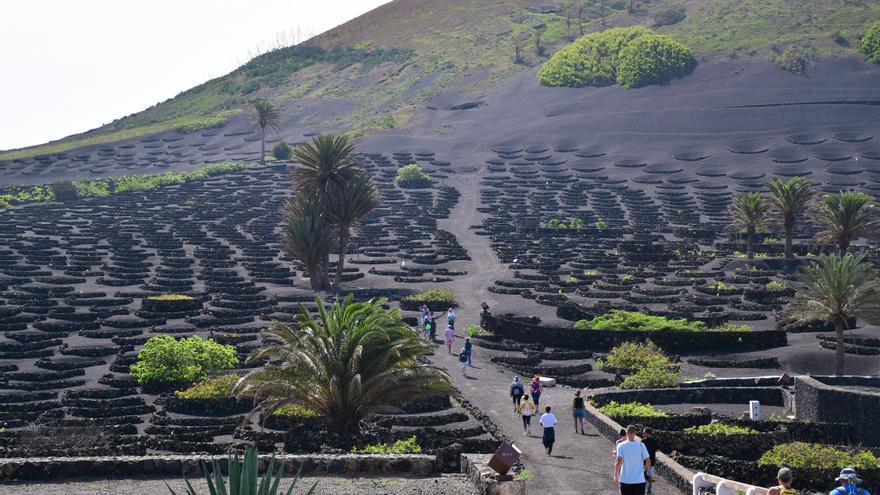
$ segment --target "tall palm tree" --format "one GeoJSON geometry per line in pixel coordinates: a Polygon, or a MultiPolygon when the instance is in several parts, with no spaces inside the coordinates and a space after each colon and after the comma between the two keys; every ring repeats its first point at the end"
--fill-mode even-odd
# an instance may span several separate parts
{"type": "Polygon", "coordinates": [[[344,263],[351,234],[351,229],[355,222],[367,215],[380,203],[380,196],[375,186],[366,173],[360,173],[353,176],[338,189],[335,196],[329,200],[328,210],[329,218],[336,227],[338,244],[338,258],[335,281],[337,287],[341,282],[344,269],[344,263]]]}
{"type": "Polygon", "coordinates": [[[335,241],[334,230],[330,227],[327,216],[317,197],[307,191],[303,191],[293,200],[287,200],[282,210],[282,214],[286,221],[281,240],[282,246],[288,253],[298,259],[303,265],[309,277],[310,283],[313,290],[326,290],[331,286],[324,264],[335,241]]]}
{"type": "Polygon", "coordinates": [[[754,259],[753,243],[755,231],[766,223],[768,208],[768,203],[762,194],[758,192],[745,193],[736,197],[730,207],[730,212],[734,225],[738,227],[746,229],[747,241],[747,255],[748,259],[754,259]]]}
{"type": "Polygon", "coordinates": [[[342,187],[347,180],[362,171],[359,164],[359,154],[355,152],[355,146],[349,143],[347,137],[332,135],[319,135],[314,138],[312,142],[303,144],[296,148],[294,155],[295,160],[301,164],[293,173],[294,182],[299,189],[310,189],[316,192],[320,197],[328,199],[334,196],[337,189],[342,187]]]}
{"type": "Polygon", "coordinates": [[[240,380],[235,389],[242,395],[252,395],[262,400],[259,408],[271,410],[288,405],[304,406],[326,417],[328,429],[337,432],[357,432],[361,421],[380,406],[397,406],[426,395],[451,392],[451,380],[446,372],[434,366],[421,363],[418,358],[430,350],[430,345],[402,321],[399,310],[383,310],[384,299],[356,303],[350,294],[341,302],[337,300],[328,309],[318,296],[315,300],[319,313],[316,320],[303,306],[296,320],[296,328],[279,323],[266,332],[281,342],[258,350],[248,358],[249,362],[268,359],[270,363],[251,372],[240,380]]]}
{"type": "Polygon", "coordinates": [[[815,221],[823,226],[823,230],[816,234],[815,241],[822,244],[835,243],[841,256],[846,255],[851,242],[866,234],[874,232],[880,225],[880,212],[875,211],[873,198],[869,195],[853,191],[841,191],[837,194],[827,194],[823,196],[816,206],[814,214],[815,221]]]}
{"type": "Polygon", "coordinates": [[[877,279],[878,273],[862,254],[857,256],[848,254],[843,257],[821,254],[816,265],[804,266],[801,280],[806,284],[797,294],[786,310],[787,315],[798,322],[808,322],[818,320],[826,321],[834,325],[836,336],[836,374],[843,374],[845,356],[844,333],[848,320],[852,318],[860,319],[870,324],[880,323],[880,283],[877,279]]]}
{"type": "Polygon", "coordinates": [[[267,131],[278,130],[280,125],[280,115],[272,104],[267,99],[258,99],[253,102],[250,114],[253,121],[258,127],[260,131],[261,145],[261,156],[260,163],[265,165],[265,146],[267,131]]]}
{"type": "Polygon", "coordinates": [[[792,241],[793,232],[797,218],[815,194],[811,181],[802,177],[795,177],[783,182],[779,177],[775,177],[765,184],[771,193],[769,200],[770,204],[783,215],[783,224],[785,232],[785,256],[787,260],[793,258],[792,241]]]}

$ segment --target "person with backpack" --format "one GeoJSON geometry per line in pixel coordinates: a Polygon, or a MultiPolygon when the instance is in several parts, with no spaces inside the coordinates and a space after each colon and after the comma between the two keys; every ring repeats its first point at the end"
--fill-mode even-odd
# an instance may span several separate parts
{"type": "Polygon", "coordinates": [[[768,489],[768,495],[800,495],[797,491],[792,488],[793,474],[789,468],[783,467],[778,472],[777,476],[778,486],[773,487],[768,489]]]}
{"type": "Polygon", "coordinates": [[[467,361],[467,354],[464,349],[463,347],[459,355],[459,363],[461,371],[463,376],[468,376],[466,375],[467,361]]]}
{"type": "Polygon", "coordinates": [[[830,492],[829,495],[871,495],[866,489],[858,487],[862,480],[859,477],[855,469],[851,468],[846,468],[841,470],[839,476],[834,480],[842,484],[830,492]]]}
{"type": "Polygon", "coordinates": [[[519,409],[522,419],[524,431],[524,435],[531,436],[530,428],[531,416],[537,412],[535,404],[529,400],[529,395],[524,395],[520,404],[519,409]]]}
{"type": "Polygon", "coordinates": [[[456,314],[452,308],[449,308],[447,314],[448,325],[454,329],[455,327],[456,314]]]}
{"type": "Polygon", "coordinates": [[[437,324],[434,315],[430,316],[430,326],[429,339],[431,342],[435,342],[437,331],[437,324]]]}
{"type": "Polygon", "coordinates": [[[585,403],[580,390],[576,390],[572,405],[572,414],[574,419],[575,433],[578,434],[578,425],[580,425],[580,433],[585,434],[583,425],[586,412],[585,403]]]}
{"type": "Polygon", "coordinates": [[[513,381],[510,387],[510,395],[512,399],[514,411],[515,413],[518,412],[521,401],[524,394],[524,386],[520,381],[518,376],[515,376],[513,381]]]}
{"type": "Polygon", "coordinates": [[[426,322],[427,322],[430,311],[427,305],[423,304],[420,308],[420,317],[419,324],[420,322],[420,327],[424,332],[426,322]]]}
{"type": "Polygon", "coordinates": [[[536,406],[539,406],[540,397],[542,393],[542,387],[539,376],[535,375],[532,380],[530,386],[530,392],[536,406]]]}

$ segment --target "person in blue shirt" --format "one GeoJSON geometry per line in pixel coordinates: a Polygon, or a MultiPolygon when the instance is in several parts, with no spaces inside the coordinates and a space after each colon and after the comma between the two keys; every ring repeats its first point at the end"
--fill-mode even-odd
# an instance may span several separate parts
{"type": "Polygon", "coordinates": [[[871,495],[868,491],[857,486],[862,482],[854,468],[846,468],[841,471],[839,475],[835,480],[842,485],[829,492],[829,495],[871,495]]]}

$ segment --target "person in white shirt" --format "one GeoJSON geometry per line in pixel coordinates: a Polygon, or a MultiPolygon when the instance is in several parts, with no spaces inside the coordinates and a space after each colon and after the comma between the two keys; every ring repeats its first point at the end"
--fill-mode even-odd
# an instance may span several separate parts
{"type": "Polygon", "coordinates": [[[551,411],[551,407],[547,406],[545,410],[546,412],[540,417],[539,421],[543,429],[543,444],[548,455],[552,454],[553,445],[555,442],[555,426],[557,422],[557,418],[551,411]]]}
{"type": "Polygon", "coordinates": [[[646,483],[645,470],[651,467],[650,456],[644,444],[636,439],[636,429],[635,425],[629,425],[626,430],[626,439],[617,445],[614,478],[614,482],[620,486],[620,495],[645,495],[646,483]]]}

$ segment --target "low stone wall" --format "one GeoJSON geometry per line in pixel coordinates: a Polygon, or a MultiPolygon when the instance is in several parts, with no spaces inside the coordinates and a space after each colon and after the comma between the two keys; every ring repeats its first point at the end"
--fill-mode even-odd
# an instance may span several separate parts
{"type": "Polygon", "coordinates": [[[487,465],[493,455],[485,454],[462,454],[460,463],[461,467],[461,472],[466,474],[474,486],[478,495],[525,495],[525,481],[516,480],[512,480],[500,482],[495,479],[495,472],[487,465]]]}
{"type": "Polygon", "coordinates": [[[822,377],[823,381],[833,383],[838,386],[830,385],[811,377],[798,377],[795,386],[795,407],[798,418],[821,422],[857,424],[861,443],[870,446],[880,446],[880,424],[876,420],[877,411],[880,410],[880,393],[861,390],[840,388],[839,386],[862,386],[871,381],[868,377],[822,377]]]}
{"type": "MultiPolygon", "coordinates": [[[[0,459],[0,471],[3,479],[36,480],[84,476],[139,476],[143,475],[198,476],[202,475],[201,462],[211,463],[216,460],[225,472],[228,457],[224,456],[162,455],[158,456],[21,458],[0,459]]],[[[437,458],[430,455],[280,455],[275,457],[276,463],[283,464],[286,473],[295,473],[301,469],[303,474],[328,475],[351,474],[362,474],[392,476],[422,476],[438,473],[437,458]]],[[[261,456],[261,470],[265,468],[270,456],[261,456]]]]}
{"type": "Polygon", "coordinates": [[[762,405],[783,407],[785,405],[782,390],[777,388],[753,387],[737,387],[733,388],[721,387],[699,387],[695,388],[681,388],[613,391],[598,393],[592,396],[591,400],[600,406],[607,404],[612,401],[620,403],[631,402],[649,403],[654,405],[690,403],[705,404],[719,403],[726,404],[743,404],[744,411],[750,400],[758,400],[762,405]]]}
{"type": "Polygon", "coordinates": [[[651,341],[668,352],[690,351],[720,351],[735,348],[741,351],[748,351],[787,346],[787,333],[782,331],[720,332],[687,332],[657,331],[651,332],[628,330],[576,330],[564,327],[537,325],[509,316],[496,316],[484,311],[481,315],[481,327],[501,337],[521,342],[538,342],[549,347],[558,347],[578,349],[607,350],[624,342],[637,342],[651,341]]]}

